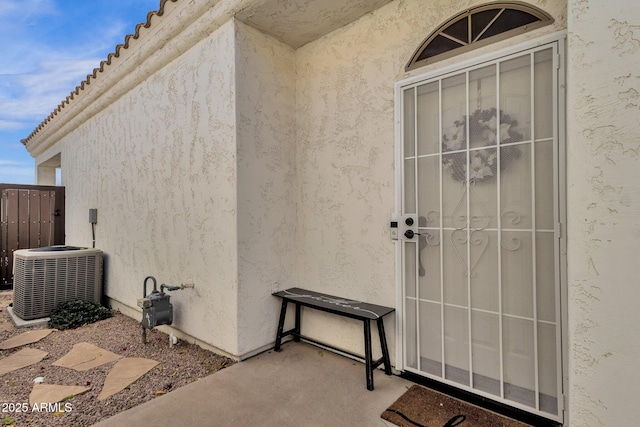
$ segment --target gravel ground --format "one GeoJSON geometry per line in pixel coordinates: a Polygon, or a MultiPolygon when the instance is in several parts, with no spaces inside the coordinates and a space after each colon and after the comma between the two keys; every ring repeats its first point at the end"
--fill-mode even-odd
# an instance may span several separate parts
{"type": "MultiPolygon", "coordinates": [[[[115,311],[113,317],[78,329],[54,332],[39,342],[25,346],[48,351],[48,357],[36,364],[0,376],[0,425],[31,426],[89,426],[101,420],[160,396],[231,365],[234,361],[191,344],[181,341],[170,349],[168,336],[157,330],[147,331],[147,345],[142,344],[140,323],[115,311]],[[158,361],[158,365],[124,390],[101,402],[97,400],[108,372],[115,365],[116,361],[82,372],[51,365],[79,342],[88,342],[125,357],[143,357],[158,361]],[[91,388],[88,392],[73,397],[65,402],[71,405],[72,411],[61,413],[33,412],[10,412],[10,403],[20,404],[27,403],[36,377],[44,377],[44,384],[75,385],[91,388]]],[[[0,293],[0,342],[30,329],[13,327],[5,309],[8,293],[0,293]]],[[[0,350],[0,358],[6,357],[20,349],[0,350]]]]}

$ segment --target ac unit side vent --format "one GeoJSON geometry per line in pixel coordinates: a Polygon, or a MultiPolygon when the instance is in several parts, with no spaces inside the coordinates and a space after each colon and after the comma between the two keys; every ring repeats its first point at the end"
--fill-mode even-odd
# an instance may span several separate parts
{"type": "Polygon", "coordinates": [[[102,295],[102,251],[95,249],[84,249],[52,251],[41,251],[35,250],[19,250],[14,253],[14,298],[13,309],[15,314],[24,320],[28,320],[47,317],[56,306],[63,302],[74,300],[94,301],[99,303],[102,295]]]}

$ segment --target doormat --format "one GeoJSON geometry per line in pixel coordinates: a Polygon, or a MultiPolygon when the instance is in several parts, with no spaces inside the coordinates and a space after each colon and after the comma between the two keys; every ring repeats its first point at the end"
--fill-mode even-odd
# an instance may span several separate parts
{"type": "Polygon", "coordinates": [[[414,385],[381,414],[381,418],[401,427],[457,427],[528,427],[529,425],[506,417],[435,391],[416,385],[414,385]]]}

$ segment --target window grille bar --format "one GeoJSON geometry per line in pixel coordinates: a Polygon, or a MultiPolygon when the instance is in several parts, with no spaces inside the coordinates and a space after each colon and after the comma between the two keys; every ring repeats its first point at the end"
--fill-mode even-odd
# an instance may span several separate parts
{"type": "Polygon", "coordinates": [[[443,176],[443,125],[442,96],[442,79],[438,80],[438,115],[439,131],[438,135],[439,143],[439,202],[440,216],[439,214],[440,229],[440,306],[440,310],[441,364],[441,377],[445,379],[445,371],[446,367],[445,360],[445,340],[444,317],[444,234],[443,228],[444,224],[443,176]]]}
{"type": "MultiPolygon", "coordinates": [[[[419,272],[418,274],[420,250],[419,249],[419,235],[418,238],[418,243],[410,242],[415,247],[414,254],[414,294],[416,297],[415,309],[416,317],[416,323],[415,327],[416,335],[416,365],[419,371],[421,369],[421,332],[420,327],[421,323],[419,291],[419,272]]],[[[413,99],[414,101],[414,156],[414,207],[413,211],[418,217],[419,203],[419,182],[418,178],[419,174],[418,149],[419,134],[418,131],[418,87],[415,87],[413,99]]]]}
{"type": "Polygon", "coordinates": [[[469,383],[471,388],[474,388],[473,379],[473,340],[471,316],[471,280],[472,276],[471,235],[471,199],[470,194],[471,190],[470,171],[471,162],[469,149],[470,147],[470,91],[469,72],[465,72],[465,93],[466,129],[466,184],[466,246],[467,268],[467,305],[466,309],[467,319],[468,351],[469,383]]]}
{"type": "MultiPolygon", "coordinates": [[[[496,198],[497,204],[496,208],[497,234],[497,241],[498,275],[498,296],[499,326],[499,333],[498,335],[499,343],[498,347],[499,351],[500,398],[505,399],[504,380],[504,337],[503,314],[503,305],[502,298],[503,294],[502,279],[502,256],[501,243],[502,239],[501,200],[501,171],[499,166],[496,171],[496,198]]],[[[496,108],[497,114],[496,123],[496,152],[497,164],[501,166],[501,151],[500,147],[501,139],[501,133],[497,131],[500,127],[500,113],[501,109],[500,96],[500,62],[496,62],[496,108]]]]}
{"type": "Polygon", "coordinates": [[[535,131],[535,57],[534,53],[530,53],[530,104],[531,164],[531,216],[532,220],[531,229],[532,251],[532,293],[533,315],[534,323],[533,327],[534,353],[534,390],[535,406],[536,410],[540,410],[539,373],[539,357],[538,350],[539,346],[538,337],[538,321],[537,298],[537,247],[536,202],[536,180],[535,131]]]}

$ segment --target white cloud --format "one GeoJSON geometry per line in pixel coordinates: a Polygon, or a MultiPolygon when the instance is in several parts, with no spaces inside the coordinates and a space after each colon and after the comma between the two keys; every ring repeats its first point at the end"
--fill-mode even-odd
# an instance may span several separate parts
{"type": "MultiPolygon", "coordinates": [[[[124,42],[125,34],[134,32],[135,28],[118,17],[100,15],[99,24],[95,22],[99,9],[89,11],[89,19],[78,22],[79,12],[70,7],[62,13],[54,0],[1,0],[0,11],[0,51],[5,52],[0,57],[0,129],[14,129],[19,121],[39,119],[43,120],[78,86],[94,71],[107,56],[104,52],[114,52],[116,44],[124,42]],[[73,44],[68,40],[73,32],[73,44]]],[[[123,7],[119,4],[112,7],[123,7]]]]}
{"type": "Polygon", "coordinates": [[[38,69],[30,73],[14,76],[10,79],[12,83],[10,90],[3,90],[0,85],[0,128],[3,122],[15,123],[20,120],[44,119],[50,113],[90,74],[95,67],[99,65],[99,60],[93,59],[67,60],[50,60],[41,62],[38,69]]]}
{"type": "Polygon", "coordinates": [[[25,125],[23,122],[19,121],[10,120],[6,120],[0,119],[0,131],[13,131],[22,129],[25,125]]]}
{"type": "Polygon", "coordinates": [[[48,0],[3,0],[0,10],[0,17],[9,16],[13,16],[18,12],[26,19],[30,16],[36,14],[46,14],[55,13],[56,9],[54,1],[48,0]]]}
{"type": "Polygon", "coordinates": [[[39,39],[40,31],[39,27],[41,20],[46,19],[51,22],[51,18],[59,14],[55,4],[52,0],[3,0],[0,9],[0,47],[4,54],[0,58],[0,74],[15,74],[29,71],[38,58],[45,57],[49,54],[54,53],[57,49],[39,39]]]}
{"type": "Polygon", "coordinates": [[[11,167],[23,167],[27,165],[27,163],[26,162],[11,160],[6,160],[0,159],[0,168],[11,167]]]}
{"type": "Polygon", "coordinates": [[[8,160],[0,160],[0,183],[27,184],[31,184],[34,182],[35,168],[33,163],[20,162],[8,160]]]}
{"type": "Polygon", "coordinates": [[[27,137],[41,121],[45,119],[106,58],[108,53],[114,52],[117,44],[124,42],[125,35],[135,32],[135,24],[146,20],[146,12],[157,9],[160,0],[92,0],[88,2],[72,2],[64,0],[0,0],[0,156],[5,162],[0,164],[0,182],[23,183],[33,183],[34,171],[29,156],[20,140],[27,137]],[[7,163],[6,159],[20,159],[17,163],[7,163]]]}

